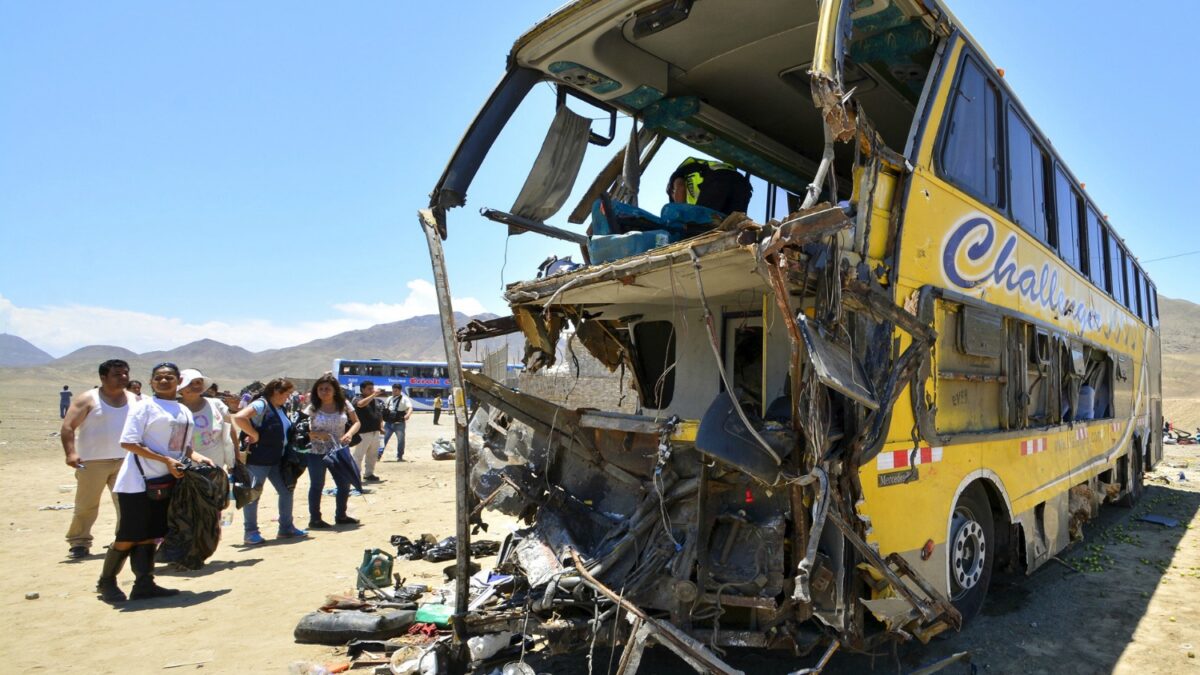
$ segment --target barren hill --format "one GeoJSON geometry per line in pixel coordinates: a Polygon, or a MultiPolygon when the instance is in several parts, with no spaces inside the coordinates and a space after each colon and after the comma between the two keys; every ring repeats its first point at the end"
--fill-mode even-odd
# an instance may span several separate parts
{"type": "Polygon", "coordinates": [[[0,367],[22,367],[42,365],[53,360],[53,356],[42,350],[26,340],[17,336],[5,333],[0,333],[0,367]]]}
{"type": "MultiPolygon", "coordinates": [[[[171,349],[138,354],[122,347],[94,345],[79,349],[65,356],[34,367],[8,368],[0,372],[0,376],[9,381],[33,383],[47,381],[89,386],[95,383],[97,364],[112,358],[123,359],[130,364],[133,379],[147,380],[151,367],[165,361],[176,363],[180,368],[196,368],[213,378],[224,388],[236,390],[248,382],[280,376],[311,378],[329,370],[335,358],[364,358],[445,361],[440,322],[438,315],[426,315],[348,332],[286,348],[255,352],[209,339],[200,340],[171,349]]],[[[518,335],[491,339],[475,345],[474,351],[464,355],[465,360],[478,360],[483,353],[503,347],[508,339],[510,358],[516,359],[520,353],[522,338],[518,335]]],[[[471,318],[488,319],[496,315],[486,314],[473,317],[457,313],[456,324],[463,327],[471,318]]]]}
{"type": "Polygon", "coordinates": [[[1188,301],[1166,298],[1159,296],[1162,342],[1164,416],[1181,428],[1194,429],[1200,425],[1200,305],[1188,301]]]}

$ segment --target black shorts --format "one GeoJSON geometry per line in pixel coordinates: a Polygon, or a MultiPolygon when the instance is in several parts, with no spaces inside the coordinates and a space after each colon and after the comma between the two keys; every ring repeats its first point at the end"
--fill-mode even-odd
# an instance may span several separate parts
{"type": "Polygon", "coordinates": [[[137,493],[117,493],[118,502],[120,508],[117,527],[116,541],[129,542],[136,542],[165,537],[167,532],[168,500],[153,501],[149,499],[146,492],[137,493]]]}

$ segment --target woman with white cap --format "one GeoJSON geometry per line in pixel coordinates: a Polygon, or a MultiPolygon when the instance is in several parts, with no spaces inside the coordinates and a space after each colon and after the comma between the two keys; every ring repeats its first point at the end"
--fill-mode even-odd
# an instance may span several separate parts
{"type": "Polygon", "coordinates": [[[191,411],[194,420],[193,441],[194,451],[213,461],[215,465],[223,467],[232,467],[237,460],[233,450],[236,443],[236,431],[226,408],[223,412],[216,399],[204,398],[204,393],[211,385],[211,380],[195,369],[183,369],[180,374],[181,380],[179,392],[182,403],[191,411]]]}

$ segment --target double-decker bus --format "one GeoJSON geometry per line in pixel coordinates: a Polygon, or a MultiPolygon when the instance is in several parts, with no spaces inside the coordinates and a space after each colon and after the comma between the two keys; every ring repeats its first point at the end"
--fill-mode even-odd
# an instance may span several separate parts
{"type": "MultiPolygon", "coordinates": [[[[487,447],[503,447],[503,463],[483,454],[475,474],[485,478],[503,464],[504,477],[471,482],[476,497],[533,523],[513,536],[514,569],[537,602],[523,625],[590,625],[596,615],[608,617],[590,638],[624,631],[633,651],[649,635],[714,672],[729,672],[703,645],[811,647],[811,621],[833,635],[825,655],[845,644],[861,648],[954,630],[981,610],[994,569],[1033,572],[1065,547],[1103,502],[1135,503],[1145,471],[1161,458],[1161,372],[1156,289],[1135,256],[975,40],[939,0],[611,1],[569,3],[518,38],[509,55],[506,74],[468,129],[421,215],[435,269],[445,275],[441,240],[456,233],[451,221],[494,141],[517,112],[541,109],[551,128],[509,213],[483,208],[486,218],[581,248],[589,266],[511,285],[505,291],[514,316],[490,322],[480,335],[521,330],[530,371],[554,363],[565,326],[601,362],[632,376],[640,414],[575,409],[465,373],[468,390],[497,411],[491,425],[474,426],[487,447]],[[754,191],[749,203],[730,211],[654,207],[682,157],[735,169],[754,191]],[[531,447],[492,436],[508,419],[533,429],[531,447]]],[[[443,321],[452,322],[449,293],[438,289],[443,321]]],[[[689,191],[686,206],[706,206],[689,191]]]]}
{"type": "MultiPolygon", "coordinates": [[[[340,384],[355,393],[363,381],[373,382],[377,388],[389,389],[394,384],[401,384],[416,410],[432,410],[434,399],[440,397],[448,408],[452,404],[447,362],[397,361],[374,359],[334,359],[332,371],[340,384]]],[[[466,370],[479,371],[483,364],[471,362],[462,364],[466,370]]]]}

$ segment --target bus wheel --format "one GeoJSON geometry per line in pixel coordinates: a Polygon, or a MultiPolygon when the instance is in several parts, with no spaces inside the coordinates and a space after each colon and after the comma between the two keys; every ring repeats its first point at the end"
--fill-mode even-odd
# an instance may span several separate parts
{"type": "Polygon", "coordinates": [[[951,600],[962,616],[964,623],[974,617],[981,609],[990,581],[994,556],[994,545],[992,512],[986,493],[980,484],[974,483],[961,494],[952,512],[948,556],[951,600]]]}
{"type": "Polygon", "coordinates": [[[1131,448],[1126,460],[1126,466],[1129,472],[1129,488],[1117,503],[1122,506],[1131,508],[1136,505],[1140,498],[1144,488],[1144,483],[1142,451],[1135,443],[1131,448]]]}

